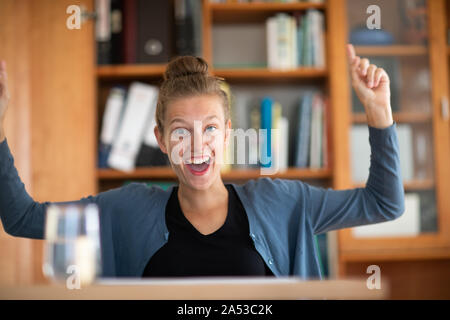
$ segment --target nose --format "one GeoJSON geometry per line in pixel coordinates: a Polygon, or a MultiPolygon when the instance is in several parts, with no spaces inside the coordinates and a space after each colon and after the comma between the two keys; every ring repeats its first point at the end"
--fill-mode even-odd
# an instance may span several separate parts
{"type": "Polygon", "coordinates": [[[204,141],[203,136],[202,127],[197,125],[198,126],[194,126],[194,129],[193,136],[191,136],[191,149],[193,152],[193,157],[201,157],[203,154],[203,145],[204,141]]]}

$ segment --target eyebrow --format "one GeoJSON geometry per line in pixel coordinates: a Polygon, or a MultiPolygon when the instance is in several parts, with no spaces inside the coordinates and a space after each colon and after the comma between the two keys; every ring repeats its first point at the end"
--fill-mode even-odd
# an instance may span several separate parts
{"type": "MultiPolygon", "coordinates": [[[[178,117],[174,117],[176,118],[173,118],[169,124],[170,125],[174,123],[175,122],[187,123],[188,122],[183,119],[184,118],[178,117]]],[[[218,120],[220,119],[215,115],[209,115],[211,116],[207,116],[203,121],[205,121],[216,118],[218,120]]]]}

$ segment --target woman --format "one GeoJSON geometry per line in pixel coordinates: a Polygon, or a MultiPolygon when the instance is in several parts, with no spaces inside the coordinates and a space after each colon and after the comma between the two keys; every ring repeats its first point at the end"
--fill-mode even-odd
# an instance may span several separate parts
{"type": "MultiPolygon", "coordinates": [[[[314,243],[314,235],[336,229],[380,222],[397,218],[404,212],[404,193],[400,172],[397,137],[391,113],[389,79],[385,71],[356,56],[350,44],[348,50],[352,84],[367,113],[372,151],[370,174],[365,188],[337,191],[313,187],[300,181],[263,178],[250,181],[241,186],[230,184],[224,185],[220,175],[220,160],[228,140],[227,129],[231,128],[227,97],[220,87],[220,79],[208,75],[206,62],[199,57],[179,57],[168,65],[157,103],[155,134],[162,151],[168,154],[171,165],[178,177],[179,185],[166,191],[139,183],[135,183],[69,203],[96,203],[100,209],[101,240],[102,244],[103,276],[154,277],[158,276],[295,275],[307,278],[320,278],[320,270],[314,243]]],[[[36,203],[27,193],[17,173],[3,131],[3,121],[0,121],[0,214],[4,228],[10,235],[42,239],[47,203],[36,203]]],[[[4,119],[9,98],[5,63],[2,63],[0,74],[0,120],[4,119]]]]}

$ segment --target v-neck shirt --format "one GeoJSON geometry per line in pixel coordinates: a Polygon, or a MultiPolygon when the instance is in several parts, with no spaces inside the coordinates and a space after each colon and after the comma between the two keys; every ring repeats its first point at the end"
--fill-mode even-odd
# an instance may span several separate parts
{"type": "Polygon", "coordinates": [[[198,231],[183,214],[177,195],[178,187],[173,189],[166,206],[165,217],[170,236],[167,243],[156,252],[148,262],[143,273],[142,277],[170,277],[203,276],[260,276],[273,275],[257,251],[250,236],[248,219],[244,208],[237,194],[232,185],[226,185],[228,192],[228,209],[226,219],[222,226],[212,233],[205,235],[198,231]]]}

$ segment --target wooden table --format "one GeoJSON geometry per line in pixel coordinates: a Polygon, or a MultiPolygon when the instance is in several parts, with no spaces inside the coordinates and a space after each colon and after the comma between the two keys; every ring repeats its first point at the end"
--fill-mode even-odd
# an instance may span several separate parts
{"type": "Polygon", "coordinates": [[[59,284],[28,286],[0,287],[0,299],[49,300],[99,300],[131,300],[238,300],[278,300],[321,299],[389,299],[389,290],[387,282],[382,282],[381,289],[368,290],[365,279],[331,280],[324,280],[304,281],[299,278],[293,277],[278,278],[274,279],[251,277],[253,278],[198,278],[143,280],[139,279],[102,279],[88,286],[83,286],[79,289],[68,289],[65,284],[59,284]]]}

